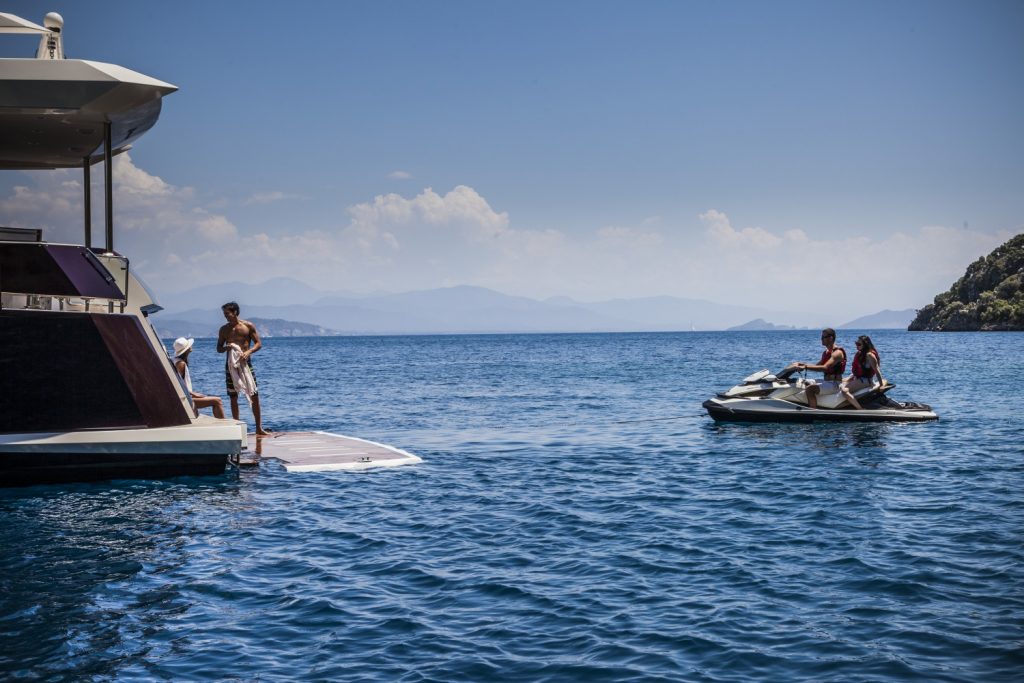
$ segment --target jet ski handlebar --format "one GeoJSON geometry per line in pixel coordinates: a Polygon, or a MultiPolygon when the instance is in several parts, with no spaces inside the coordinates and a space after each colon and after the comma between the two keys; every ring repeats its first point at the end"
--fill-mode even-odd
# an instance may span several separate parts
{"type": "Polygon", "coordinates": [[[801,369],[794,366],[788,366],[778,373],[776,373],[776,378],[780,380],[788,380],[793,374],[797,372],[801,372],[805,373],[807,371],[801,369]]]}

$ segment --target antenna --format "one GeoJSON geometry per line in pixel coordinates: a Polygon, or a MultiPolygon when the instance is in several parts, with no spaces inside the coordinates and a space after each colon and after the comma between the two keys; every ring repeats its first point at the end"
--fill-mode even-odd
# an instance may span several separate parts
{"type": "Polygon", "coordinates": [[[39,47],[35,58],[39,59],[60,60],[64,59],[64,53],[62,37],[62,32],[64,21],[61,15],[55,12],[50,12],[44,18],[43,23],[47,32],[41,35],[39,47]]]}

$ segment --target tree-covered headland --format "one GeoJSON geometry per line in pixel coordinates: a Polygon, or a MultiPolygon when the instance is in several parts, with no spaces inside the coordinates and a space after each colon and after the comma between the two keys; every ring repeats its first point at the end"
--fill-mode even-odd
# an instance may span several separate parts
{"type": "Polygon", "coordinates": [[[920,310],[908,329],[912,331],[967,331],[1024,330],[1024,234],[1020,234],[971,264],[964,275],[946,292],[935,297],[934,302],[920,310]]]}

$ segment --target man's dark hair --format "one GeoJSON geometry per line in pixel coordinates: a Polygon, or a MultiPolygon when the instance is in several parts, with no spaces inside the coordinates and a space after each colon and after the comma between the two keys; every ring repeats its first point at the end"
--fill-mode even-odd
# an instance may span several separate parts
{"type": "Polygon", "coordinates": [[[233,301],[232,301],[222,305],[222,310],[229,311],[238,316],[240,312],[239,304],[233,301]]]}
{"type": "MultiPolygon", "coordinates": [[[[822,331],[822,336],[828,336],[834,339],[836,336],[834,329],[830,328],[824,328],[822,331]]],[[[236,305],[236,315],[237,313],[237,303],[236,305]]]]}

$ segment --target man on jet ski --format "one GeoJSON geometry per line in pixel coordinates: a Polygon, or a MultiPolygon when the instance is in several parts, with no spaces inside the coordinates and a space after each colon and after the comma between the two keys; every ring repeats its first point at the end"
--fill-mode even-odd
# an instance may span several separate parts
{"type": "Polygon", "coordinates": [[[835,345],[836,334],[832,328],[825,328],[821,334],[821,342],[825,349],[818,364],[810,364],[796,361],[786,368],[824,372],[824,381],[808,385],[805,390],[809,407],[813,409],[817,408],[817,395],[828,395],[840,391],[840,385],[847,361],[846,352],[842,347],[835,345]]]}

